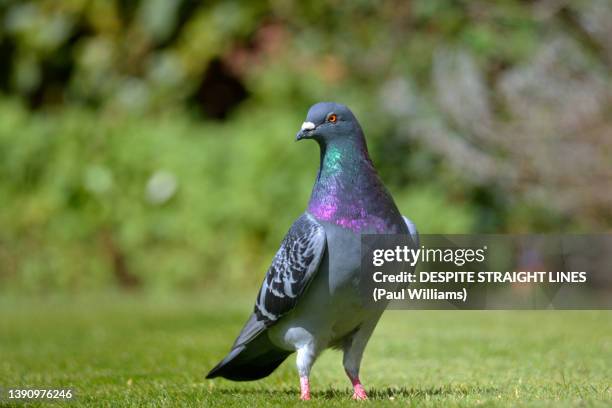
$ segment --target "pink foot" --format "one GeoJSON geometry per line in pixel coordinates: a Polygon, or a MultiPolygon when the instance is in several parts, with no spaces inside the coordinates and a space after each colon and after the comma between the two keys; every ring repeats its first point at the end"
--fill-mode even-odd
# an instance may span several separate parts
{"type": "Polygon", "coordinates": [[[357,378],[351,380],[352,383],[354,388],[354,393],[352,397],[353,399],[358,400],[367,400],[368,398],[364,388],[360,381],[358,377],[355,377],[357,378]]]}
{"type": "Polygon", "coordinates": [[[310,392],[310,388],[309,381],[308,377],[304,376],[305,377],[300,377],[300,384],[301,390],[300,399],[303,400],[309,400],[311,399],[310,392]]]}

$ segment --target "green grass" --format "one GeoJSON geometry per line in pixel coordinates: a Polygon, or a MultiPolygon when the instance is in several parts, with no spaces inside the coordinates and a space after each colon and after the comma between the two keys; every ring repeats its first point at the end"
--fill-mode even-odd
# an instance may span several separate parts
{"type": "MultiPolygon", "coordinates": [[[[38,300],[0,299],[0,387],[73,387],[78,397],[73,406],[195,406],[285,406],[297,403],[298,381],[292,357],[267,379],[248,383],[235,383],[219,379],[208,381],[203,376],[226,352],[246,317],[252,296],[219,296],[184,299],[99,295],[70,301],[59,299],[38,300]]],[[[401,406],[610,406],[612,402],[612,312],[574,312],[552,311],[526,312],[388,311],[380,323],[366,352],[361,377],[370,395],[367,404],[401,406]]],[[[349,382],[344,375],[339,351],[327,351],[317,362],[312,373],[313,399],[307,406],[341,406],[360,404],[350,400],[349,382]]],[[[4,400],[0,406],[12,406],[4,400]]]]}

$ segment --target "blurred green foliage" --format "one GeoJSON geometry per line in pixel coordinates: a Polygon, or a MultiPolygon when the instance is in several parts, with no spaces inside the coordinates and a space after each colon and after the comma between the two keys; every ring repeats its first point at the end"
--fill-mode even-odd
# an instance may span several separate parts
{"type": "MultiPolygon", "coordinates": [[[[32,114],[17,104],[4,102],[0,106],[3,113],[0,119],[0,194],[3,198],[3,210],[0,214],[0,255],[2,286],[33,291],[55,289],[93,289],[101,285],[145,285],[154,289],[183,288],[245,281],[249,284],[258,281],[279,241],[293,221],[304,210],[318,166],[318,149],[314,143],[293,143],[293,132],[303,118],[288,109],[246,108],[234,117],[231,124],[196,122],[182,115],[171,115],[153,120],[132,117],[121,119],[99,117],[87,110],[69,109],[60,115],[32,114]]],[[[408,213],[418,212],[421,229],[463,232],[471,223],[468,205],[452,206],[445,202],[444,193],[433,186],[398,191],[397,202],[408,213]],[[448,214],[448,223],[435,215],[440,212],[448,214]]]]}
{"type": "MultiPolygon", "coordinates": [[[[293,144],[293,137],[310,104],[323,99],[344,102],[354,110],[366,132],[372,156],[404,214],[410,215],[423,233],[582,230],[612,224],[607,197],[584,191],[585,200],[551,208],[549,196],[542,195],[543,186],[555,193],[560,189],[519,159],[525,153],[498,141],[490,148],[469,124],[482,123],[508,141],[507,130],[529,121],[515,112],[512,103],[524,106],[524,99],[505,97],[503,85],[514,78],[528,78],[517,70],[537,66],[538,56],[552,48],[547,39],[570,36],[585,56],[570,71],[578,86],[610,84],[608,52],[595,16],[606,15],[610,7],[595,9],[581,1],[561,6],[511,0],[495,2],[442,0],[306,2],[153,0],[149,1],[65,0],[15,1],[0,1],[0,188],[0,289],[35,292],[91,290],[115,285],[156,290],[193,290],[216,285],[256,285],[285,231],[305,207],[319,162],[315,144],[293,144]],[[445,107],[447,71],[464,75],[449,82],[474,94],[476,98],[458,98],[467,108],[466,116],[445,107]],[[461,70],[444,68],[448,50],[457,50],[461,70]],[[483,115],[469,103],[480,98],[487,109],[483,115]],[[435,146],[451,146],[451,142],[465,149],[442,151],[435,146]],[[504,168],[525,169],[510,178],[504,168]],[[435,139],[438,129],[449,139],[435,139]]],[[[607,123],[610,94],[597,98],[595,114],[587,117],[590,128],[607,123]]],[[[515,143],[535,152],[523,139],[515,143]]],[[[543,130],[518,130],[528,136],[543,130]]]]}

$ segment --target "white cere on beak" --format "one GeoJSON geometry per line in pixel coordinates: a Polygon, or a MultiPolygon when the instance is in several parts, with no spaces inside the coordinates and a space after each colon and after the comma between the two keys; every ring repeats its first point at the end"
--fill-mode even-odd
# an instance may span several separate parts
{"type": "Polygon", "coordinates": [[[301,125],[301,130],[311,130],[315,128],[315,124],[312,122],[303,122],[302,127],[301,125]]]}

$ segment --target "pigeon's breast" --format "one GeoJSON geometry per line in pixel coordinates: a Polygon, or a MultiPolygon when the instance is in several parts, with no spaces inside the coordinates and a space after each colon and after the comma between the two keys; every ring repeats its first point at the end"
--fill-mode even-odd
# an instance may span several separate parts
{"type": "Polygon", "coordinates": [[[329,223],[323,223],[327,238],[327,261],[325,267],[326,271],[319,270],[327,275],[330,291],[334,293],[348,285],[352,286],[359,283],[359,279],[361,263],[361,235],[348,228],[329,223]]]}

